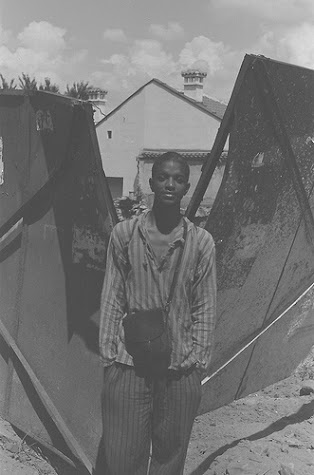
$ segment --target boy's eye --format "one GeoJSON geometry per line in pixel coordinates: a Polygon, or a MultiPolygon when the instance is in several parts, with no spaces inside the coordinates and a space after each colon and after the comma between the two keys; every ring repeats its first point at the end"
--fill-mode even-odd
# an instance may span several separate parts
{"type": "MultiPolygon", "coordinates": [[[[186,179],[182,176],[176,176],[178,177],[174,177],[174,180],[179,184],[183,184],[185,180],[186,179]]],[[[163,182],[163,181],[167,180],[167,176],[162,174],[161,175],[157,175],[156,177],[159,182],[163,182]]]]}

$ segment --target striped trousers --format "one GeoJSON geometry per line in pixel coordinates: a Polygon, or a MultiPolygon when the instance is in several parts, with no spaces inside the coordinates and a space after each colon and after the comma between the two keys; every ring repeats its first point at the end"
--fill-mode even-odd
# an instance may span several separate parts
{"type": "Polygon", "coordinates": [[[199,373],[194,369],[184,373],[170,372],[166,379],[150,381],[137,375],[133,367],[116,363],[105,370],[102,399],[103,419],[102,462],[97,471],[97,475],[159,475],[179,475],[183,473],[185,459],[193,423],[201,399],[201,383],[199,373]],[[152,443],[152,456],[148,472],[150,448],[152,443]]]}

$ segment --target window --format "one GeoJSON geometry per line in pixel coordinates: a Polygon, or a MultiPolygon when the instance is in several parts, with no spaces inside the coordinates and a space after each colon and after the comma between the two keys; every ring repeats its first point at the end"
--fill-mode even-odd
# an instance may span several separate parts
{"type": "Polygon", "coordinates": [[[107,138],[110,139],[112,138],[112,130],[107,130],[107,138]]]}

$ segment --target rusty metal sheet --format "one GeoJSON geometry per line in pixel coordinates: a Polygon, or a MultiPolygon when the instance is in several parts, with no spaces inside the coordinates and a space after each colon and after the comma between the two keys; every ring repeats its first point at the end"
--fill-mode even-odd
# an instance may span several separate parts
{"type": "Polygon", "coordinates": [[[233,124],[230,131],[230,149],[224,178],[206,226],[214,237],[217,248],[218,296],[218,318],[214,356],[208,382],[204,386],[204,392],[200,412],[206,412],[258,390],[289,375],[309,352],[314,342],[313,290],[308,291],[294,306],[290,307],[314,281],[313,213],[314,209],[314,143],[313,139],[314,113],[314,71],[265,59],[253,57],[236,100],[233,124]]]}
{"type": "MultiPolygon", "coordinates": [[[[5,196],[0,207],[0,230],[5,230],[0,242],[1,318],[10,331],[23,355],[32,368],[76,440],[93,464],[96,458],[101,431],[100,397],[102,384],[102,370],[98,354],[98,313],[108,239],[113,225],[117,220],[108,186],[103,171],[93,123],[91,106],[51,94],[38,92],[30,95],[16,94],[0,96],[0,124],[6,123],[3,118],[9,111],[6,125],[1,129],[4,171],[0,192],[5,196]],[[13,223],[7,232],[5,222],[13,223]]],[[[36,439],[72,457],[67,445],[49,416],[22,368],[9,360],[7,346],[1,343],[0,358],[0,411],[9,421],[36,439]]]]}

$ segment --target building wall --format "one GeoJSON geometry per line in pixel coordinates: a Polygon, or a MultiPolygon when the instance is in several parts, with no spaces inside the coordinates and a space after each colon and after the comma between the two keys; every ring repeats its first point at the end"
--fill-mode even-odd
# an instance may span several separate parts
{"type": "MultiPolygon", "coordinates": [[[[143,166],[136,160],[144,149],[165,149],[210,150],[221,122],[214,118],[155,83],[150,83],[123,105],[96,128],[104,170],[107,177],[123,177],[123,195],[128,196],[130,191],[134,190],[135,183],[140,182],[140,186],[149,193],[148,180],[150,174],[151,164],[143,166]],[[112,138],[108,138],[107,131],[112,131],[112,138]]],[[[202,162],[192,162],[191,167],[191,191],[187,199],[191,196],[201,172],[202,162]]]]}
{"type": "Polygon", "coordinates": [[[136,158],[143,146],[144,134],[144,104],[145,98],[144,94],[140,92],[96,128],[104,172],[109,177],[123,177],[123,195],[128,196],[129,191],[133,191],[135,181],[137,174],[137,163],[136,158]],[[108,138],[108,131],[112,132],[112,138],[108,138]]]}
{"type": "Polygon", "coordinates": [[[212,117],[184,100],[180,100],[177,95],[173,94],[154,83],[152,83],[144,88],[145,96],[145,130],[143,148],[152,149],[192,149],[210,150],[220,124],[219,120],[212,117]]]}
{"type": "Polygon", "coordinates": [[[93,115],[94,123],[96,124],[105,117],[106,113],[106,103],[105,101],[101,101],[93,100],[95,101],[90,101],[93,105],[93,115]]]}

